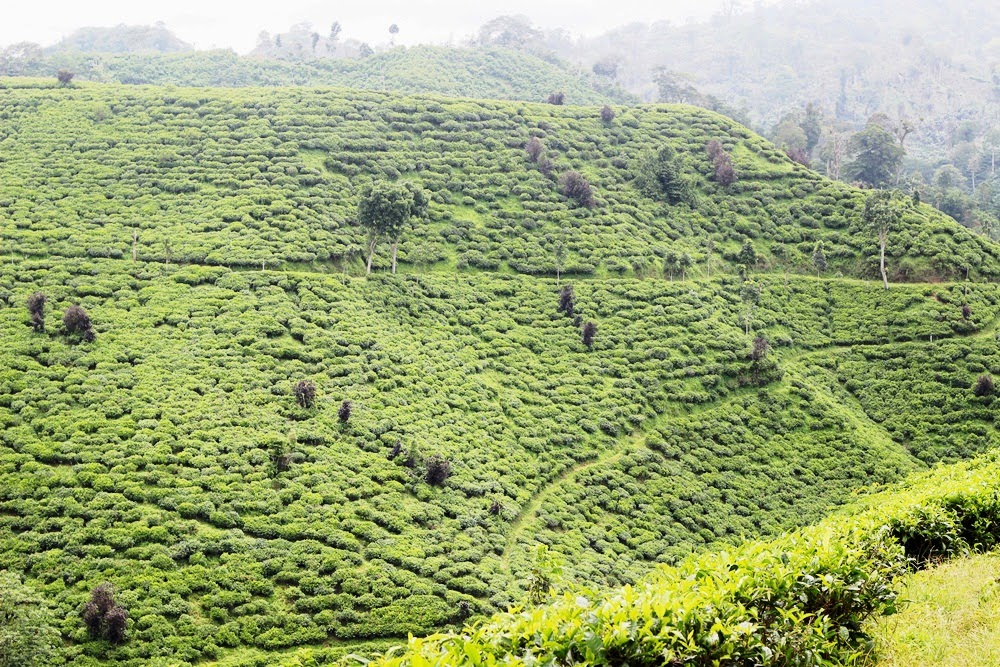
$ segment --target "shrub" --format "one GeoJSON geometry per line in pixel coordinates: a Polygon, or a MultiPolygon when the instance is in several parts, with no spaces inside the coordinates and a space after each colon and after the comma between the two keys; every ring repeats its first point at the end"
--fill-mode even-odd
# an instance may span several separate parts
{"type": "Polygon", "coordinates": [[[348,400],[344,400],[341,405],[338,411],[338,418],[341,423],[346,424],[350,419],[353,407],[352,401],[348,400]]]}
{"type": "Polygon", "coordinates": [[[32,329],[37,332],[44,332],[44,309],[47,299],[46,295],[39,291],[28,297],[27,304],[27,308],[30,316],[32,329]]]}
{"type": "Polygon", "coordinates": [[[608,124],[612,122],[616,116],[614,109],[608,105],[605,105],[601,110],[600,116],[602,121],[606,124],[608,124]]]}
{"type": "Polygon", "coordinates": [[[962,315],[963,319],[968,320],[972,315],[972,310],[970,306],[966,304],[962,308],[962,315]]]}
{"type": "Polygon", "coordinates": [[[594,207],[597,204],[594,198],[592,186],[579,172],[573,171],[567,171],[559,178],[559,184],[562,194],[567,197],[576,200],[578,204],[590,208],[594,207]]]}
{"type": "Polygon", "coordinates": [[[755,337],[752,343],[751,356],[751,361],[758,362],[765,360],[771,349],[770,345],[767,339],[763,337],[755,337]]]}
{"type": "Polygon", "coordinates": [[[542,156],[537,163],[539,171],[545,176],[551,178],[552,174],[554,173],[555,165],[552,160],[547,157],[542,156]]]}
{"type": "Polygon", "coordinates": [[[810,165],[808,154],[803,148],[790,148],[785,151],[787,156],[793,161],[808,168],[810,165]]]}
{"type": "Polygon", "coordinates": [[[94,588],[91,592],[90,599],[83,609],[81,615],[92,637],[105,639],[116,644],[124,642],[127,627],[128,613],[122,606],[118,605],[115,598],[116,594],[114,587],[109,583],[103,583],[94,588]]]}
{"type": "Polygon", "coordinates": [[[718,140],[711,140],[706,146],[706,151],[714,167],[714,180],[721,185],[726,186],[732,185],[737,179],[735,171],[732,165],[731,158],[722,145],[718,140]]]}
{"type": "Polygon", "coordinates": [[[73,72],[66,69],[60,69],[57,73],[57,79],[60,85],[65,86],[69,85],[72,81],[75,76],[73,72]]]}
{"type": "Polygon", "coordinates": [[[596,323],[587,321],[583,326],[582,335],[582,343],[591,349],[597,332],[597,327],[596,323]]]}
{"type": "Polygon", "coordinates": [[[711,140],[706,145],[706,151],[710,160],[714,163],[718,158],[725,154],[724,148],[721,142],[717,140],[711,140]]]}
{"type": "Polygon", "coordinates": [[[124,641],[127,629],[128,613],[123,607],[116,605],[109,610],[104,619],[105,627],[105,638],[113,644],[119,644],[124,641]]]}
{"type": "Polygon", "coordinates": [[[989,374],[984,374],[978,378],[973,388],[973,393],[978,397],[983,397],[992,395],[994,392],[994,382],[989,374]]]}
{"type": "Polygon", "coordinates": [[[557,92],[549,95],[548,100],[548,104],[559,105],[563,105],[565,100],[565,93],[561,92],[557,92]]]}
{"type": "Polygon", "coordinates": [[[574,317],[575,307],[575,295],[573,285],[565,285],[560,292],[558,310],[570,317],[574,317]]]}
{"type": "Polygon", "coordinates": [[[429,457],[426,463],[425,481],[432,486],[440,486],[447,480],[451,473],[451,466],[449,461],[439,455],[434,455],[429,457]]]}
{"type": "Polygon", "coordinates": [[[759,261],[759,257],[756,251],[752,240],[748,238],[745,241],[738,254],[737,259],[738,263],[745,266],[750,269],[756,267],[759,261]]]}
{"type": "Polygon", "coordinates": [[[63,316],[63,324],[68,334],[82,335],[85,340],[93,340],[92,322],[89,316],[83,308],[78,305],[73,305],[66,310],[63,316]]]}
{"type": "Polygon", "coordinates": [[[736,182],[737,178],[736,173],[733,167],[730,159],[727,154],[715,162],[714,180],[724,187],[729,186],[736,182]]]}
{"type": "Polygon", "coordinates": [[[317,388],[315,384],[309,380],[301,380],[294,386],[294,392],[298,405],[303,408],[310,408],[314,406],[317,388]]]}
{"type": "Polygon", "coordinates": [[[538,137],[533,137],[525,144],[525,152],[529,160],[534,163],[538,163],[544,151],[544,146],[538,137]]]}

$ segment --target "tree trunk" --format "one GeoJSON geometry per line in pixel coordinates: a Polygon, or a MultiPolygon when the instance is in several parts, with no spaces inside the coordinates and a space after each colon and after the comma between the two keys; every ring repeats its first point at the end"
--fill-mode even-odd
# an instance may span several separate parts
{"type": "Polygon", "coordinates": [[[885,253],[886,249],[886,244],[884,240],[880,244],[880,266],[881,276],[886,290],[890,289],[889,288],[889,283],[887,278],[886,267],[885,253]]]}
{"type": "Polygon", "coordinates": [[[376,239],[372,238],[370,242],[369,249],[369,254],[367,264],[367,269],[366,276],[370,275],[372,267],[373,256],[376,243],[376,239]]]}
{"type": "Polygon", "coordinates": [[[138,233],[137,229],[134,229],[133,236],[133,263],[136,263],[137,259],[137,249],[138,233]]]}
{"type": "Polygon", "coordinates": [[[392,245],[392,274],[395,275],[397,266],[397,257],[398,241],[394,241],[392,245]]]}

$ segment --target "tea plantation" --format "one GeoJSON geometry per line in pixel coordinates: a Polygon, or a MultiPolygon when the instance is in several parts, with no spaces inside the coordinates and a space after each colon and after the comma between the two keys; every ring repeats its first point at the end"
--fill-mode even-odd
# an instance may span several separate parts
{"type": "Polygon", "coordinates": [[[878,281],[878,243],[862,222],[865,193],[824,180],[721,116],[689,107],[598,108],[469,101],[315,89],[219,90],[86,85],[61,88],[12,79],[0,88],[0,528],[0,564],[49,604],[67,665],[323,664],[466,623],[523,602],[531,590],[533,546],[543,543],[565,560],[562,587],[614,588],[713,547],[781,533],[820,519],[864,492],[935,464],[971,458],[997,445],[991,397],[976,381],[1000,374],[996,332],[1000,303],[1000,248],[924,206],[909,203],[888,244],[891,290],[878,281]],[[368,236],[355,217],[364,185],[398,178],[421,185],[431,197],[428,216],[403,233],[395,276],[386,242],[376,246],[374,272],[363,278],[368,236]],[[87,627],[88,600],[108,582],[128,617],[123,641],[87,627]],[[672,155],[684,196],[651,192],[644,172],[658,155],[672,155]],[[592,186],[593,202],[567,195],[558,176],[573,170],[592,186]],[[738,179],[723,186],[709,158],[712,149],[729,154],[738,179]],[[829,261],[820,278],[812,258],[818,243],[829,261]]]}
{"type": "Polygon", "coordinates": [[[202,86],[239,87],[250,86],[333,86],[413,94],[428,93],[460,97],[544,102],[552,93],[563,92],[567,104],[631,103],[632,96],[618,88],[599,82],[566,62],[545,60],[516,50],[499,48],[458,48],[438,46],[416,46],[408,48],[399,47],[361,59],[280,60],[238,55],[230,50],[220,50],[159,54],[118,54],[87,52],[54,52],[29,63],[13,63],[6,68],[0,63],[0,75],[32,76],[54,78],[60,69],[73,71],[76,80],[137,85],[202,86]]]}
{"type": "MultiPolygon", "coordinates": [[[[261,268],[309,264],[321,269],[336,268],[367,246],[364,231],[353,223],[359,191],[372,180],[405,178],[423,186],[432,194],[430,220],[403,236],[399,259],[412,267],[473,268],[535,274],[697,276],[748,263],[754,268],[813,273],[812,255],[819,241],[828,262],[827,275],[877,276],[877,244],[862,224],[863,193],[825,179],[789,160],[781,150],[722,116],[695,107],[622,107],[606,122],[597,108],[501,102],[472,102],[376,93],[295,89],[205,90],[86,85],[80,88],[22,88],[24,79],[7,79],[0,91],[1,240],[9,251],[28,256],[130,257],[136,230],[139,259],[261,268]],[[674,165],[686,193],[677,204],[645,195],[636,182],[650,153],[665,147],[675,150],[674,165]],[[556,177],[574,170],[594,188],[594,207],[563,196],[556,177]],[[725,187],[714,181],[707,146],[714,141],[730,156],[738,180],[725,187]],[[534,136],[542,151],[532,162],[524,148],[534,136]],[[738,257],[747,238],[755,245],[753,261],[738,257]]],[[[1000,277],[1000,249],[924,205],[910,207],[888,244],[890,278],[900,280],[1000,277]]],[[[379,269],[389,266],[384,252],[375,258],[379,269]]]]}

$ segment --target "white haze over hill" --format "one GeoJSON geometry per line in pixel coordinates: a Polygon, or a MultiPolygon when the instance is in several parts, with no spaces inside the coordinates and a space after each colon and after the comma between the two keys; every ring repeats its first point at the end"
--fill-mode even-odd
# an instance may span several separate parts
{"type": "Polygon", "coordinates": [[[542,28],[563,28],[577,35],[593,35],[630,22],[670,21],[678,23],[708,19],[722,9],[723,0],[513,0],[502,2],[477,2],[473,0],[355,0],[348,2],[318,2],[314,0],[289,0],[261,2],[257,0],[173,0],[158,2],[127,0],[94,0],[87,3],[67,0],[44,0],[10,4],[0,25],[0,45],[29,41],[49,46],[81,27],[164,22],[177,36],[201,49],[230,47],[241,53],[253,49],[260,31],[281,32],[302,21],[310,21],[317,32],[326,33],[333,21],[341,21],[344,36],[377,44],[389,40],[388,27],[395,22],[401,29],[395,41],[400,44],[461,42],[470,36],[485,22],[502,14],[524,14],[542,28]]]}

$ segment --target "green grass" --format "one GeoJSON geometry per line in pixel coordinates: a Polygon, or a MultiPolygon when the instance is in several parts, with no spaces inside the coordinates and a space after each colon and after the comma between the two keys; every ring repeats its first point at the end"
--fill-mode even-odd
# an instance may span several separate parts
{"type": "Polygon", "coordinates": [[[995,667],[1000,665],[1000,554],[990,553],[961,558],[917,573],[907,579],[901,595],[904,604],[902,613],[880,619],[871,629],[877,645],[875,665],[882,667],[995,667]]]}

